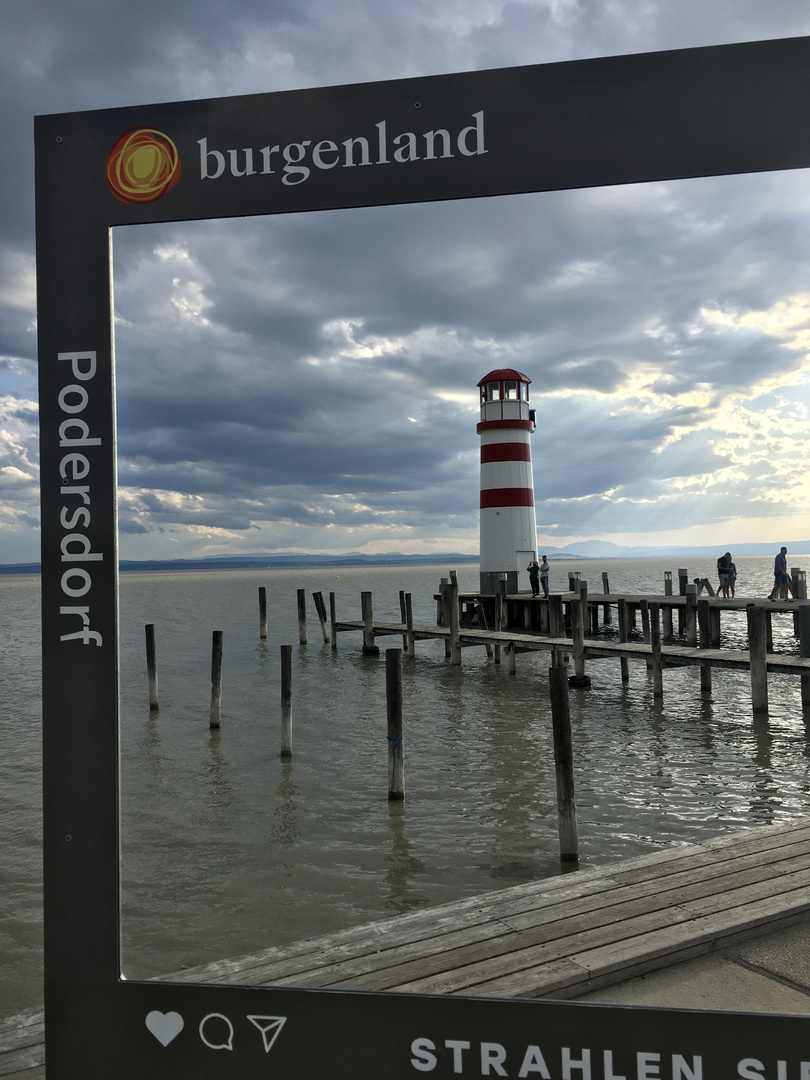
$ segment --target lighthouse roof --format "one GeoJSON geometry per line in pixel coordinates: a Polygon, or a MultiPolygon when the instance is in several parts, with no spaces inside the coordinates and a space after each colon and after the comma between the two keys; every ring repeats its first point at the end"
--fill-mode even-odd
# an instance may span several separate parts
{"type": "Polygon", "coordinates": [[[484,384],[492,381],[509,380],[516,380],[530,383],[531,379],[527,376],[514,369],[507,368],[493,370],[482,378],[477,385],[480,387],[484,384]]]}

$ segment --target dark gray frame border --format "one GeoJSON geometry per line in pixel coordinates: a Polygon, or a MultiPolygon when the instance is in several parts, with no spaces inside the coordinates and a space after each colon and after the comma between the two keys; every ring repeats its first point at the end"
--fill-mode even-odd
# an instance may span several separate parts
{"type": "MultiPolygon", "coordinates": [[[[35,123],[42,537],[45,975],[48,1070],[50,1078],[163,1075],[264,1077],[268,1066],[261,1048],[216,1052],[192,1035],[190,1017],[230,1009],[295,1016],[289,1040],[279,1039],[271,1062],[297,1074],[414,1076],[412,1037],[486,1037],[525,1044],[546,1040],[549,1046],[601,1046],[630,1054],[648,1049],[677,1053],[705,1045],[704,1077],[725,1075],[742,1057],[762,1060],[772,1076],[775,1059],[797,1060],[809,1034],[807,1019],[432,997],[132,984],[121,981],[119,957],[117,525],[110,237],[112,226],[439,200],[810,166],[810,38],[803,38],[329,88],[38,117],[35,123]],[[177,185],[153,203],[118,202],[106,184],[106,162],[114,142],[131,127],[152,127],[170,136],[177,146],[183,172],[177,185]],[[188,1014],[185,1033],[165,1049],[145,1030],[144,1013],[160,1007],[188,1014]],[[247,176],[230,175],[225,154],[251,147],[266,167],[247,176]],[[311,172],[298,184],[282,168],[284,147],[300,146],[311,172]],[[420,157],[399,162],[394,155],[412,131],[420,157]],[[341,164],[343,143],[363,137],[371,148],[365,164],[359,142],[341,164]],[[221,152],[227,168],[215,179],[219,158],[202,154],[221,152]]],[[[435,1071],[450,1074],[445,1054],[435,1071]]]]}

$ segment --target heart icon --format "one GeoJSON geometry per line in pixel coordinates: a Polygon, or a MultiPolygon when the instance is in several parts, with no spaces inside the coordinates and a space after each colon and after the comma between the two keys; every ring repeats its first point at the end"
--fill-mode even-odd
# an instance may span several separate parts
{"type": "Polygon", "coordinates": [[[185,1023],[179,1013],[171,1011],[164,1014],[156,1009],[148,1013],[145,1019],[146,1027],[155,1038],[165,1047],[169,1045],[183,1029],[185,1023]]]}

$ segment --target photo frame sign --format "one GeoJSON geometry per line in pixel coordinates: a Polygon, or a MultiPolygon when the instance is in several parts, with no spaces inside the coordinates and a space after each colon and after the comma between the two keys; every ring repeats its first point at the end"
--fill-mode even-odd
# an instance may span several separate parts
{"type": "Polygon", "coordinates": [[[326,88],[45,116],[35,123],[42,531],[45,995],[48,1076],[55,1080],[119,1077],[309,1077],[530,1076],[568,1080],[649,1078],[802,1080],[810,1074],[807,1021],[793,1017],[622,1008],[550,1002],[125,981],[120,972],[116,456],[110,236],[115,226],[455,199],[810,167],[810,37],[326,88]]]}

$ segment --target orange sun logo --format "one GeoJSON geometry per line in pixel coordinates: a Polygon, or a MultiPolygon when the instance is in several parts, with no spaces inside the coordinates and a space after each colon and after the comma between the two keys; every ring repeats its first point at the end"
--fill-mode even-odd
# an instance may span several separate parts
{"type": "Polygon", "coordinates": [[[111,150],[107,164],[107,178],[111,191],[120,201],[128,203],[149,203],[157,200],[174,186],[180,177],[181,171],[180,161],[175,144],[167,135],[154,128],[132,128],[122,134],[111,150]]]}

